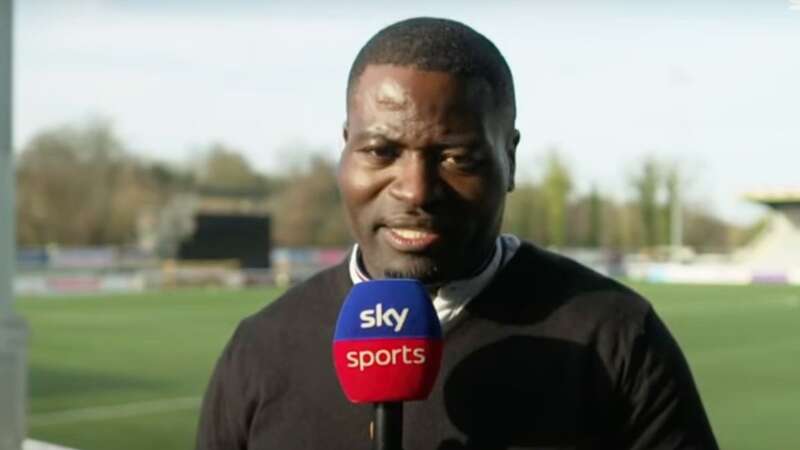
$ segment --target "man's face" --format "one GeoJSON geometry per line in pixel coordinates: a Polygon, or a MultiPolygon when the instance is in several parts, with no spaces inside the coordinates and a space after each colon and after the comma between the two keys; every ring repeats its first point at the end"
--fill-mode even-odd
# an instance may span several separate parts
{"type": "Polygon", "coordinates": [[[348,103],[348,119],[344,130],[345,144],[340,163],[338,180],[351,229],[361,249],[366,269],[373,278],[417,278],[429,284],[467,277],[490,253],[501,224],[506,192],[513,187],[514,155],[518,134],[493,104],[492,92],[486,82],[478,79],[465,79],[442,72],[421,71],[408,67],[385,65],[369,65],[354,88],[348,103]]]}

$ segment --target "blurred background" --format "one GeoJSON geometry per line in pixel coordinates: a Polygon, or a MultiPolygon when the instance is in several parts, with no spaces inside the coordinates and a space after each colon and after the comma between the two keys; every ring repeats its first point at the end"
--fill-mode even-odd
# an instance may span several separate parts
{"type": "Polygon", "coordinates": [[[268,303],[290,285],[342,259],[352,242],[341,214],[335,181],[348,69],[359,48],[375,31],[397,20],[422,14],[463,20],[493,40],[507,58],[515,78],[519,116],[518,183],[507,204],[505,231],[561,252],[628,283],[650,298],[684,347],[723,449],[800,449],[800,438],[793,431],[800,405],[800,149],[800,2],[786,0],[649,2],[596,1],[484,2],[310,2],[95,0],[15,2],[14,139],[17,209],[16,308],[31,325],[28,432],[33,439],[86,450],[191,448],[200,399],[214,361],[239,319],[268,303]]]}

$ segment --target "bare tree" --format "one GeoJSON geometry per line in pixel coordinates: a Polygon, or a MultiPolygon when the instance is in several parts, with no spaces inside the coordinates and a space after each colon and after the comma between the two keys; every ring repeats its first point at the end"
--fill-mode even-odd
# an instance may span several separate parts
{"type": "Polygon", "coordinates": [[[255,170],[241,152],[221,143],[214,143],[200,153],[198,158],[194,163],[194,174],[196,183],[200,186],[224,190],[230,190],[249,191],[260,190],[264,188],[265,178],[255,170]]]}
{"type": "Polygon", "coordinates": [[[663,218],[659,198],[662,186],[663,171],[659,162],[654,156],[648,156],[642,160],[641,164],[630,177],[630,184],[634,191],[642,227],[642,244],[646,247],[653,247],[662,243],[660,238],[663,227],[663,218]]]}
{"type": "Polygon", "coordinates": [[[545,160],[545,170],[542,182],[542,190],[544,197],[547,222],[548,243],[556,247],[561,247],[566,244],[567,230],[567,224],[566,219],[569,196],[573,187],[571,174],[567,165],[556,149],[551,149],[545,160]]]}
{"type": "Polygon", "coordinates": [[[351,240],[340,204],[340,198],[336,178],[336,164],[324,157],[318,155],[313,157],[308,165],[288,175],[284,188],[275,194],[270,201],[274,227],[274,236],[277,244],[290,246],[327,245],[343,245],[351,242],[351,240]]]}
{"type": "Polygon", "coordinates": [[[108,121],[99,120],[90,122],[81,127],[58,127],[38,133],[23,149],[17,166],[18,188],[17,192],[18,224],[18,240],[23,245],[42,245],[52,243],[76,245],[97,245],[132,242],[135,237],[138,211],[155,201],[156,194],[146,172],[141,166],[125,149],[108,121]]]}
{"type": "Polygon", "coordinates": [[[503,231],[514,234],[521,238],[544,244],[547,238],[544,209],[544,199],[540,187],[530,182],[517,182],[514,191],[507,196],[504,214],[503,231]]]}

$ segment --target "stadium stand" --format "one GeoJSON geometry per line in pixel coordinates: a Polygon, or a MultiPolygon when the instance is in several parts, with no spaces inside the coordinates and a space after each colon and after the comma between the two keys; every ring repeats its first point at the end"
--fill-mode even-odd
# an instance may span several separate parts
{"type": "Polygon", "coordinates": [[[770,210],[769,220],[765,229],[756,240],[737,254],[737,260],[744,264],[757,270],[781,272],[789,271],[793,269],[800,269],[800,188],[794,189],[779,189],[755,191],[747,194],[747,199],[767,206],[770,210]]]}
{"type": "Polygon", "coordinates": [[[687,262],[646,262],[626,261],[625,275],[631,279],[665,283],[730,284],[736,285],[759,284],[781,284],[800,285],[800,188],[752,191],[744,196],[747,199],[765,206],[770,209],[766,225],[760,234],[748,245],[730,255],[725,255],[721,258],[705,258],[701,254],[687,262]]]}

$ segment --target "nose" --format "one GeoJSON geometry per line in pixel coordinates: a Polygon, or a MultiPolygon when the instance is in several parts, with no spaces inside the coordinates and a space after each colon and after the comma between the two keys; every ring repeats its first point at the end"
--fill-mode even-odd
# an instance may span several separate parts
{"type": "Polygon", "coordinates": [[[396,172],[393,180],[389,187],[390,194],[398,200],[412,207],[423,207],[434,201],[441,194],[441,188],[436,168],[425,156],[415,152],[409,152],[396,162],[396,172]]]}

